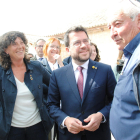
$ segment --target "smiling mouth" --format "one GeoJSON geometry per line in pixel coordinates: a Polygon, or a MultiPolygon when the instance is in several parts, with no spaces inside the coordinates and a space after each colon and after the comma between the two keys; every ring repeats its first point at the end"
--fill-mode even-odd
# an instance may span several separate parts
{"type": "Polygon", "coordinates": [[[19,51],[16,53],[23,53],[23,51],[19,51]]]}
{"type": "Polygon", "coordinates": [[[116,44],[118,44],[123,40],[121,39],[117,40],[114,40],[116,44]]]}
{"type": "Polygon", "coordinates": [[[90,51],[85,51],[83,52],[79,52],[82,54],[86,54],[90,51]]]}
{"type": "Polygon", "coordinates": [[[57,52],[51,52],[51,54],[57,54],[57,52]]]}

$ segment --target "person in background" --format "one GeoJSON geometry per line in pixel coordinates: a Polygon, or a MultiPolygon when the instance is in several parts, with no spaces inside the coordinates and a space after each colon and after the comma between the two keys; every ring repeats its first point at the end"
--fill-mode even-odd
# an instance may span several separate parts
{"type": "Polygon", "coordinates": [[[123,52],[122,50],[119,50],[119,52],[116,65],[114,66],[113,70],[116,80],[117,81],[118,81],[123,67],[124,63],[124,59],[123,55],[124,57],[123,52]]]}
{"type": "Polygon", "coordinates": [[[69,64],[70,63],[72,59],[71,56],[66,57],[64,60],[63,58],[63,62],[65,62],[69,64]]]}
{"type": "Polygon", "coordinates": [[[140,131],[139,133],[140,127],[140,9],[133,5],[130,1],[126,0],[121,0],[123,1],[113,4],[115,5],[110,5],[110,9],[108,12],[108,28],[110,29],[111,37],[116,44],[119,50],[122,50],[124,54],[125,58],[124,57],[125,61],[122,71],[115,89],[114,96],[110,112],[110,126],[112,133],[116,140],[140,140],[140,131]]]}
{"type": "Polygon", "coordinates": [[[27,40],[25,36],[22,32],[15,31],[11,31],[1,36],[0,41],[0,71],[1,75],[0,80],[0,139],[3,140],[48,140],[47,136],[52,127],[52,122],[48,114],[47,106],[45,103],[46,98],[44,98],[43,93],[43,83],[48,86],[49,85],[50,75],[40,62],[36,61],[31,61],[27,56],[28,51],[27,40]]]}
{"type": "Polygon", "coordinates": [[[44,58],[43,53],[43,45],[44,45],[46,41],[43,39],[39,39],[36,41],[35,48],[36,53],[35,57],[34,57],[29,60],[37,60],[41,62],[43,59],[44,58]]]}
{"type": "Polygon", "coordinates": [[[91,48],[91,54],[90,58],[91,60],[99,62],[101,59],[99,53],[99,51],[96,44],[91,42],[90,44],[91,48]]]}
{"type": "Polygon", "coordinates": [[[52,74],[49,86],[48,97],[49,113],[52,118],[57,122],[59,131],[59,139],[62,140],[111,140],[111,136],[109,126],[109,114],[112,101],[113,97],[114,87],[115,89],[116,82],[111,66],[101,63],[89,59],[91,54],[90,41],[86,30],[81,26],[74,26],[67,30],[65,34],[64,39],[65,45],[72,58],[72,63],[65,66],[52,72],[52,74]],[[105,103],[106,95],[110,103],[107,106],[105,103]],[[61,102],[61,109],[60,106],[60,100],[61,102]]]}
{"type": "MultiPolygon", "coordinates": [[[[35,47],[36,55],[29,60],[36,60],[42,63],[44,62],[42,62],[43,60],[44,58],[45,60],[43,52],[43,47],[46,41],[43,39],[38,39],[35,44],[35,47]]],[[[46,91],[48,91],[48,85],[47,87],[44,83],[43,86],[43,92],[46,91]]],[[[51,140],[51,134],[50,132],[48,136],[49,140],[51,140]]],[[[44,96],[46,99],[47,97],[46,95],[46,98],[44,94],[44,96]]]]}
{"type": "Polygon", "coordinates": [[[26,55],[30,58],[31,58],[35,56],[31,53],[29,53],[26,55]]]}
{"type": "Polygon", "coordinates": [[[43,50],[44,57],[45,57],[42,61],[43,64],[50,74],[51,74],[53,70],[57,69],[64,66],[64,65],[68,65],[67,64],[66,62],[62,62],[61,55],[60,56],[61,50],[61,46],[60,41],[56,38],[52,37],[48,39],[44,45],[43,50]]]}
{"type": "MultiPolygon", "coordinates": [[[[61,50],[61,46],[60,41],[56,38],[52,37],[48,39],[44,45],[43,48],[44,60],[43,58],[42,62],[44,66],[48,71],[51,75],[52,73],[52,71],[64,66],[68,64],[66,62],[62,62],[61,55],[60,57],[61,50]]],[[[59,139],[58,134],[58,128],[57,124],[55,124],[53,129],[51,131],[51,140],[55,140],[56,135],[57,136],[57,140],[59,139]]]]}

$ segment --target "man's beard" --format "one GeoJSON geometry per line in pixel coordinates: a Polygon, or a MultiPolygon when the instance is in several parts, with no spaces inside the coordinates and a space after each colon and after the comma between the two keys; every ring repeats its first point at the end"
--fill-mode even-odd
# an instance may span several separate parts
{"type": "Polygon", "coordinates": [[[85,58],[81,58],[77,55],[73,55],[72,58],[74,60],[79,62],[83,62],[81,63],[86,62],[90,57],[91,53],[90,51],[89,57],[84,59],[85,58]]]}

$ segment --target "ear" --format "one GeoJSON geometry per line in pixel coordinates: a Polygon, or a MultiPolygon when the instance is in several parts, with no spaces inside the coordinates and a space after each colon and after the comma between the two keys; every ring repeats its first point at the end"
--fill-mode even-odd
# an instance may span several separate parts
{"type": "Polygon", "coordinates": [[[138,25],[137,23],[138,26],[139,31],[140,29],[140,14],[139,13],[137,17],[137,21],[138,25]]]}
{"type": "Polygon", "coordinates": [[[5,48],[5,53],[8,54],[8,50],[6,49],[5,48]]]}

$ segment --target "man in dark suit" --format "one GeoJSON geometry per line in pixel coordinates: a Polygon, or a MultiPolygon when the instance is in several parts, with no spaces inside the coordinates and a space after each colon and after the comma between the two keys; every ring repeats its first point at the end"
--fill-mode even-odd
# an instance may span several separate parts
{"type": "Polygon", "coordinates": [[[72,60],[71,56],[66,57],[64,60],[63,58],[63,62],[66,62],[68,65],[72,60]]]}
{"type": "Polygon", "coordinates": [[[35,60],[42,61],[44,57],[43,56],[43,45],[44,45],[46,41],[43,39],[38,39],[35,44],[36,55],[29,60],[35,60]]]}
{"type": "Polygon", "coordinates": [[[73,27],[69,29],[66,33],[64,38],[65,42],[65,46],[67,46],[67,50],[70,54],[72,58],[72,62],[65,66],[52,72],[52,74],[49,86],[48,96],[49,112],[51,117],[58,123],[59,135],[59,140],[111,140],[111,136],[110,133],[108,119],[109,121],[109,114],[113,96],[113,94],[116,83],[111,67],[108,65],[93,61],[89,59],[91,50],[90,49],[90,41],[87,33],[85,29],[81,26],[76,26],[78,27],[73,27]],[[108,97],[109,104],[107,105],[105,104],[106,96],[108,97]],[[60,105],[60,99],[61,101],[61,108],[60,105]]]}

